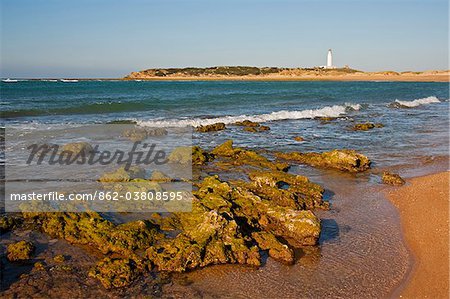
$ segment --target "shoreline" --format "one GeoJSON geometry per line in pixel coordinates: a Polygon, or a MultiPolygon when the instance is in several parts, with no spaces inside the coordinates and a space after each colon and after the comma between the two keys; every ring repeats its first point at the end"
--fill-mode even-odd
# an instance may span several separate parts
{"type": "Polygon", "coordinates": [[[412,264],[408,274],[401,285],[394,292],[394,297],[409,298],[449,298],[449,238],[449,179],[450,171],[446,171],[418,177],[407,180],[407,185],[397,188],[384,191],[386,196],[398,210],[401,222],[403,235],[411,255],[412,264]]]}
{"type": "Polygon", "coordinates": [[[262,77],[252,76],[207,77],[189,76],[171,77],[142,77],[121,79],[124,81],[134,81],[138,80],[145,81],[295,81],[315,81],[358,82],[450,82],[450,76],[447,74],[443,75],[358,75],[336,76],[266,76],[262,77]]]}

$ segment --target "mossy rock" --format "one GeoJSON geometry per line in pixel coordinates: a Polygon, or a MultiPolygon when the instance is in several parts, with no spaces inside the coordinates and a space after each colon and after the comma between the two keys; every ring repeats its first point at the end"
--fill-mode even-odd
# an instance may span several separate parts
{"type": "Polygon", "coordinates": [[[10,244],[7,247],[7,257],[9,261],[15,261],[26,260],[30,259],[35,249],[35,247],[32,242],[27,241],[23,240],[18,242],[10,244]]]}
{"type": "Polygon", "coordinates": [[[128,182],[135,179],[143,179],[145,176],[145,171],[146,170],[141,167],[137,166],[132,166],[127,170],[126,171],[125,167],[121,167],[114,171],[105,173],[99,180],[101,182],[107,183],[108,182],[128,182]]]}
{"type": "Polygon", "coordinates": [[[280,242],[273,234],[266,232],[255,232],[251,234],[253,238],[257,243],[262,250],[268,250],[269,256],[276,260],[286,264],[294,264],[294,253],[292,249],[287,245],[280,242]]]}
{"type": "Polygon", "coordinates": [[[253,132],[253,133],[266,131],[270,130],[270,127],[261,125],[262,126],[254,126],[246,127],[242,130],[249,132],[253,132]]]}
{"type": "Polygon", "coordinates": [[[336,150],[338,149],[327,152],[319,153],[307,153],[294,152],[288,153],[276,153],[276,156],[280,158],[310,165],[315,167],[330,168],[348,172],[361,172],[370,168],[371,161],[365,156],[353,150],[336,150]]]}
{"type": "Polygon", "coordinates": [[[328,203],[323,201],[323,196],[324,190],[320,185],[310,182],[308,178],[303,176],[291,174],[279,171],[268,172],[260,171],[254,171],[249,174],[249,178],[255,184],[249,188],[256,194],[265,199],[273,201],[278,205],[283,206],[300,209],[312,209],[317,208],[328,209],[328,203]]]}
{"type": "Polygon", "coordinates": [[[68,143],[63,146],[60,153],[61,154],[65,152],[72,153],[70,154],[76,155],[80,154],[83,155],[87,155],[95,151],[94,150],[93,148],[89,143],[85,142],[76,142],[74,143],[68,143]]]}
{"type": "Polygon", "coordinates": [[[220,131],[225,129],[226,127],[227,126],[223,123],[214,123],[216,124],[212,124],[203,126],[202,125],[197,127],[196,130],[199,132],[207,132],[220,131]]]}
{"type": "Polygon", "coordinates": [[[383,172],[382,177],[382,182],[385,184],[396,186],[400,186],[405,184],[405,181],[398,174],[387,172],[383,172]]]}
{"type": "Polygon", "coordinates": [[[65,259],[64,255],[58,254],[60,255],[57,255],[53,257],[53,261],[55,261],[57,263],[62,263],[66,260],[65,259]]]}
{"type": "Polygon", "coordinates": [[[105,258],[97,264],[94,268],[90,270],[88,275],[99,280],[106,289],[117,288],[124,287],[130,285],[140,272],[136,266],[136,264],[130,259],[112,258],[105,258]]]}
{"type": "Polygon", "coordinates": [[[353,125],[351,128],[351,130],[356,131],[366,131],[370,130],[374,128],[380,128],[384,127],[384,125],[380,123],[372,123],[368,122],[366,123],[362,123],[353,125]]]}
{"type": "Polygon", "coordinates": [[[242,150],[243,149],[233,147],[233,140],[227,140],[222,144],[214,148],[211,152],[214,155],[222,157],[231,157],[241,152],[242,150]]]}
{"type": "Polygon", "coordinates": [[[240,126],[251,127],[258,127],[261,125],[257,122],[254,122],[249,120],[245,120],[243,121],[242,121],[234,123],[234,125],[240,126]]]}
{"type": "Polygon", "coordinates": [[[0,216],[0,235],[7,232],[11,230],[22,222],[23,221],[19,218],[14,216],[7,215],[4,215],[0,216]]]}
{"type": "Polygon", "coordinates": [[[122,134],[122,136],[134,142],[145,140],[147,138],[153,136],[164,136],[168,134],[167,130],[163,128],[149,128],[139,127],[135,127],[130,129],[125,130],[122,134]]]}
{"type": "Polygon", "coordinates": [[[232,158],[228,160],[226,159],[218,164],[225,166],[227,163],[231,166],[250,166],[260,168],[265,168],[284,171],[288,169],[289,165],[286,163],[282,163],[274,162],[269,160],[265,157],[259,154],[254,151],[241,149],[233,147],[233,140],[227,140],[227,141],[213,149],[211,153],[218,157],[227,158],[232,158]]]}
{"type": "Polygon", "coordinates": [[[168,157],[168,161],[172,163],[187,164],[197,165],[201,165],[213,159],[213,156],[204,151],[198,146],[188,146],[184,147],[180,147],[176,148],[172,151],[168,157]]]}
{"type": "Polygon", "coordinates": [[[154,170],[152,173],[150,180],[156,182],[170,182],[174,180],[162,172],[158,170],[154,170]]]}
{"type": "Polygon", "coordinates": [[[182,233],[173,239],[164,239],[159,245],[150,247],[147,251],[147,256],[160,271],[181,272],[200,267],[216,264],[235,263],[256,266],[260,266],[260,256],[257,246],[248,246],[246,241],[240,233],[237,223],[233,220],[229,220],[218,214],[217,211],[198,208],[181,220],[183,229],[182,233]]]}
{"type": "Polygon", "coordinates": [[[92,246],[105,254],[112,252],[121,254],[139,260],[140,258],[135,251],[139,249],[145,249],[163,236],[154,225],[147,221],[137,221],[124,224],[117,226],[102,217],[96,212],[82,213],[75,213],[65,212],[63,213],[41,213],[37,216],[43,231],[53,237],[64,239],[73,244],[79,244],[92,246]]]}

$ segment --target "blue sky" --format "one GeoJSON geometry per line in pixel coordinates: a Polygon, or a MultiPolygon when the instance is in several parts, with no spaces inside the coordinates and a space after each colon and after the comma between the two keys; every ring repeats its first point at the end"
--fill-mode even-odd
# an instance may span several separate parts
{"type": "Polygon", "coordinates": [[[118,0],[1,0],[1,60],[0,71],[2,77],[121,77],[132,71],[158,67],[172,67],[230,65],[272,66],[289,67],[306,67],[325,64],[327,48],[333,48],[335,64],[369,71],[386,70],[404,71],[409,70],[448,69],[448,2],[444,0],[318,0],[302,1],[228,0],[224,1],[118,0]]]}

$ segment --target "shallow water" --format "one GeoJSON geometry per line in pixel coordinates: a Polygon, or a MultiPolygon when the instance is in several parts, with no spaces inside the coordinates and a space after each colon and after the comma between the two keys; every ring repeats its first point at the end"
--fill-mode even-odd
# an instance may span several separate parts
{"type": "Polygon", "coordinates": [[[358,182],[354,179],[335,174],[328,174],[321,184],[332,194],[332,207],[330,211],[322,211],[317,214],[322,220],[323,229],[320,241],[320,245],[318,249],[307,248],[297,253],[298,260],[295,265],[290,266],[281,264],[269,258],[261,269],[251,269],[240,266],[215,266],[193,272],[188,276],[193,282],[191,286],[183,287],[178,285],[166,288],[167,292],[175,291],[188,293],[193,289],[199,291],[206,296],[238,298],[316,298],[320,297],[347,298],[380,298],[389,296],[395,288],[399,286],[411,265],[409,254],[403,242],[398,214],[395,208],[383,197],[379,187],[374,187],[367,183],[358,182]]]}

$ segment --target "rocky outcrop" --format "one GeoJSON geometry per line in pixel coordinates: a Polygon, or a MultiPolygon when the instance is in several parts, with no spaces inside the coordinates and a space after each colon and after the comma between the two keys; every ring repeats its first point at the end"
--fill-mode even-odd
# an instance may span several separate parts
{"type": "Polygon", "coordinates": [[[353,150],[332,150],[332,151],[320,153],[316,153],[312,152],[308,153],[293,152],[289,153],[276,153],[276,156],[280,158],[310,165],[316,167],[330,168],[348,172],[361,172],[370,168],[371,161],[365,156],[353,150]]]}
{"type": "Polygon", "coordinates": [[[220,131],[225,129],[226,127],[224,123],[217,123],[209,125],[202,126],[202,125],[197,127],[196,130],[199,132],[207,132],[220,131]]]}

